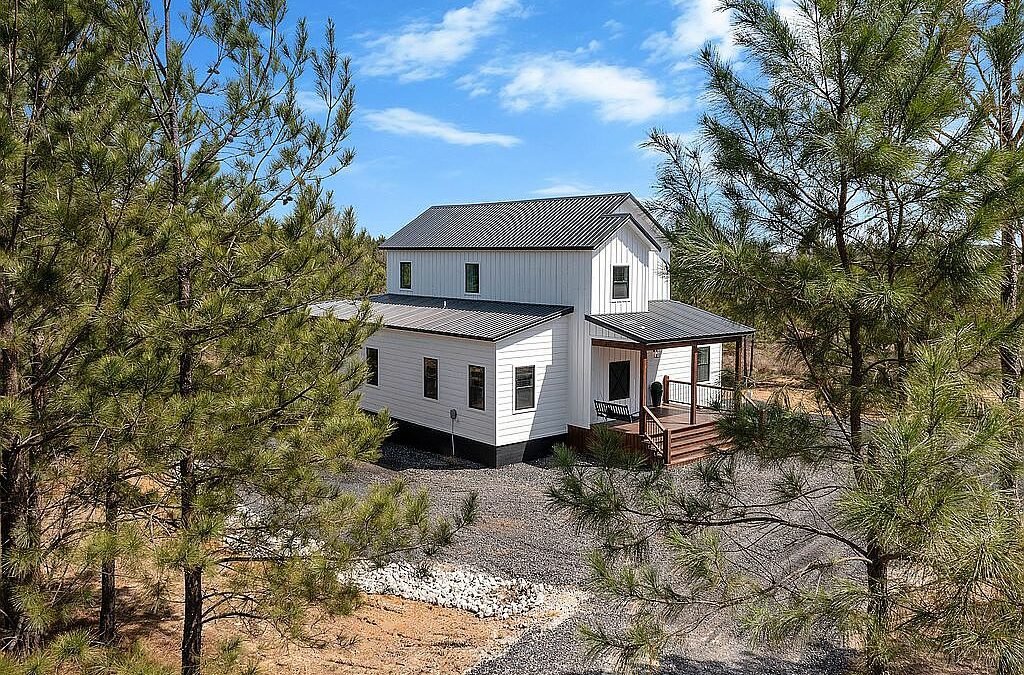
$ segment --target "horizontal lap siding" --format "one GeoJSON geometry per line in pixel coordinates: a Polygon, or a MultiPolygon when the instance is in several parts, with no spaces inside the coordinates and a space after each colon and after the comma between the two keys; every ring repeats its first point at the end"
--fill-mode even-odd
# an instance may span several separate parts
{"type": "Polygon", "coordinates": [[[569,348],[571,324],[568,316],[499,342],[496,358],[497,368],[497,446],[566,433],[571,398],[569,348]],[[516,366],[535,366],[535,396],[536,408],[532,411],[518,412],[514,411],[514,396],[515,390],[514,373],[516,366]]]}
{"type": "MultiPolygon", "coordinates": [[[[593,412],[593,400],[608,401],[609,371],[609,363],[630,360],[630,398],[616,401],[628,406],[633,413],[639,410],[639,392],[640,366],[639,351],[605,347],[593,347],[590,402],[591,410],[591,421],[599,420],[593,412]]],[[[650,383],[661,380],[666,374],[672,380],[690,381],[690,347],[661,350],[659,357],[654,355],[654,350],[648,351],[648,397],[650,383]]],[[[710,354],[710,384],[717,384],[721,382],[722,344],[712,344],[710,354]]]]}
{"type": "Polygon", "coordinates": [[[496,398],[495,393],[495,343],[401,331],[381,329],[367,341],[366,346],[378,348],[378,386],[364,385],[361,389],[363,407],[374,412],[387,407],[395,418],[445,432],[451,431],[450,409],[456,409],[459,415],[454,428],[457,435],[484,443],[495,445],[496,398]],[[470,364],[486,368],[485,410],[481,411],[468,407],[468,368],[470,364]],[[437,358],[438,362],[438,400],[423,398],[423,357],[437,358]]]}
{"type": "MultiPolygon", "coordinates": [[[[656,374],[656,379],[661,379],[666,375],[673,380],[689,381],[691,370],[689,347],[662,350],[660,358],[650,358],[649,371],[656,374]]],[[[710,377],[709,384],[717,384],[721,383],[722,349],[722,344],[711,344],[710,349],[710,377]]]]}

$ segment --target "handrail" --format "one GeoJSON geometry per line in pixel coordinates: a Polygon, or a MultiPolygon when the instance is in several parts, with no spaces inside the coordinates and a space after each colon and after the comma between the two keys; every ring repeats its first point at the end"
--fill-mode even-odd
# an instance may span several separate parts
{"type": "Polygon", "coordinates": [[[641,406],[641,418],[643,421],[643,437],[650,444],[652,452],[656,457],[660,457],[667,462],[667,454],[669,446],[667,429],[662,425],[654,413],[646,406],[641,406]]]}
{"type": "MultiPolygon", "coordinates": [[[[747,402],[742,389],[726,387],[709,383],[696,383],[696,408],[731,412],[735,410],[738,402],[741,406],[747,402]]],[[[685,405],[690,405],[692,385],[690,381],[668,379],[668,387],[665,394],[667,402],[685,405]]]]}

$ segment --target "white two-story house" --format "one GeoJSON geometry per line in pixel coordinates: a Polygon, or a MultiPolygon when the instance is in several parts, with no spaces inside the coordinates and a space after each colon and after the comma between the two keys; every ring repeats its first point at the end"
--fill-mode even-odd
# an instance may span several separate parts
{"type": "MultiPolygon", "coordinates": [[[[363,352],[371,374],[361,390],[363,408],[374,412],[387,407],[404,437],[496,467],[525,460],[547,451],[556,441],[584,439],[593,424],[608,423],[669,462],[686,457],[685,438],[708,439],[708,411],[732,404],[732,389],[723,385],[723,344],[729,345],[726,368],[739,366],[751,328],[669,298],[669,247],[658,224],[631,194],[620,193],[493,203],[460,204],[430,207],[384,242],[387,272],[386,293],[365,299],[383,327],[367,341],[363,352]],[[651,401],[651,384],[662,384],[662,402],[651,401]]],[[[357,314],[360,302],[337,302],[321,306],[318,311],[345,320],[357,314]]]]}

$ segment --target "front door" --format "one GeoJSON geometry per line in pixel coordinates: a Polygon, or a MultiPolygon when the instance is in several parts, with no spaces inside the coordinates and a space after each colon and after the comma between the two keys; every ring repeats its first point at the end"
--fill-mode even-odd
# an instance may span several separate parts
{"type": "Polygon", "coordinates": [[[630,360],[616,361],[609,363],[609,378],[608,395],[610,401],[618,401],[630,398],[630,360]]]}

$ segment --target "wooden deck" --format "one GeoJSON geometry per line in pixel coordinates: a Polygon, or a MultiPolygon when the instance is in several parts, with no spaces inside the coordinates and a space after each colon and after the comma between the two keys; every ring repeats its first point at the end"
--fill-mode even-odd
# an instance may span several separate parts
{"type": "MultiPolygon", "coordinates": [[[[696,424],[690,425],[689,405],[669,404],[651,409],[664,429],[667,437],[665,456],[658,458],[670,466],[686,464],[699,460],[709,454],[708,448],[714,446],[720,449],[729,449],[723,442],[716,423],[721,414],[711,410],[698,408],[696,424]]],[[[569,426],[569,444],[581,451],[585,451],[593,427],[602,426],[623,434],[626,448],[654,459],[652,450],[640,431],[637,422],[611,422],[593,424],[590,428],[569,426]]]]}

